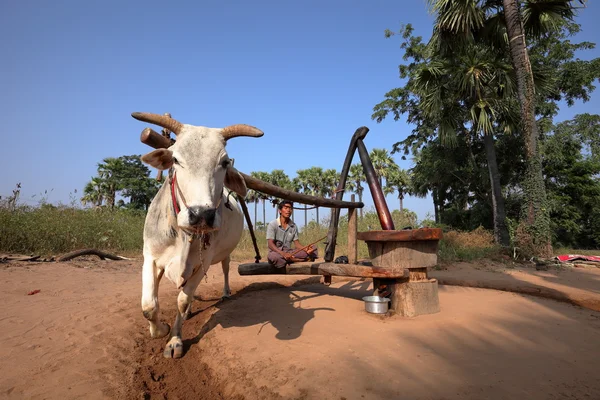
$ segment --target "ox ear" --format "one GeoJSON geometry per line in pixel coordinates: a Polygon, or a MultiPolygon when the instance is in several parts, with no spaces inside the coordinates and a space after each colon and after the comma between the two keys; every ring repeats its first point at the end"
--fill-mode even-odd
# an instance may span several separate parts
{"type": "Polygon", "coordinates": [[[224,183],[226,187],[242,197],[245,197],[247,193],[247,187],[244,179],[238,171],[233,167],[227,167],[226,174],[224,183]]]}
{"type": "Polygon", "coordinates": [[[153,151],[142,156],[141,159],[144,163],[148,164],[157,169],[162,170],[170,169],[173,164],[173,159],[172,152],[167,149],[162,148],[153,151]]]}

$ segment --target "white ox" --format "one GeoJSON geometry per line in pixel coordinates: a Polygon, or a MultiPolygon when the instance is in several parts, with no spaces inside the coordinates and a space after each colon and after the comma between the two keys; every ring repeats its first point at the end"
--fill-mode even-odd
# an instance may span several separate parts
{"type": "Polygon", "coordinates": [[[232,166],[225,148],[227,139],[238,136],[260,137],[264,133],[256,128],[246,125],[234,125],[221,129],[187,125],[161,115],[145,113],[132,113],[134,118],[167,128],[177,135],[177,140],[172,146],[155,150],[143,156],[142,161],[160,170],[170,169],[169,176],[151,203],[145,220],[144,237],[141,305],[144,317],[149,321],[150,335],[154,338],[161,338],[171,333],[163,354],[168,358],[180,358],[183,352],[181,333],[182,324],[189,314],[195,290],[211,265],[221,262],[224,276],[224,296],[230,296],[229,275],[230,254],[237,245],[243,231],[243,215],[232,191],[244,197],[247,191],[244,179],[232,166]],[[180,289],[177,301],[177,315],[172,329],[159,319],[158,285],[163,274],[180,289]]]}

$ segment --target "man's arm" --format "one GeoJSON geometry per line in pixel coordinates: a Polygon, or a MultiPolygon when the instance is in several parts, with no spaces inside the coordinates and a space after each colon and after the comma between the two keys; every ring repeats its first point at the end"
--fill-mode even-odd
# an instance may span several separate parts
{"type": "MultiPolygon", "coordinates": [[[[295,249],[301,249],[306,246],[304,246],[302,245],[299,240],[294,240],[295,249]]],[[[308,253],[306,254],[310,254],[315,251],[315,246],[313,245],[311,246],[304,250],[308,253]]]]}
{"type": "Polygon", "coordinates": [[[269,239],[267,240],[268,244],[268,248],[273,251],[274,251],[283,256],[283,257],[287,259],[290,257],[291,257],[290,254],[283,251],[277,247],[274,240],[273,239],[269,239]]]}

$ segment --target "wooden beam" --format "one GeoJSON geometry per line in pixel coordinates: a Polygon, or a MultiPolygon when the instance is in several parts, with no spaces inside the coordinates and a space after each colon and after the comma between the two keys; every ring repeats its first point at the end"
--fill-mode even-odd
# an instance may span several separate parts
{"type": "Polygon", "coordinates": [[[384,230],[375,230],[363,232],[359,232],[357,236],[359,240],[377,242],[388,242],[411,241],[427,241],[440,240],[443,236],[442,229],[438,228],[420,228],[422,229],[406,230],[398,230],[394,231],[384,230]]]}
{"type": "MultiPolygon", "coordinates": [[[[336,200],[341,201],[345,190],[346,182],[353,157],[357,147],[357,142],[364,139],[369,131],[369,128],[363,126],[357,129],[351,139],[347,153],[340,175],[340,181],[339,181],[336,193],[336,200]]],[[[339,219],[341,209],[337,208],[331,211],[330,227],[329,227],[327,244],[325,250],[324,259],[329,262],[333,260],[335,252],[339,219]]]]}
{"type": "MultiPolygon", "coordinates": [[[[347,246],[348,256],[347,254],[349,264],[355,264],[357,261],[357,210],[354,208],[350,208],[348,211],[348,242],[347,246]]],[[[352,194],[351,196],[351,200],[354,201],[356,195],[352,194]]]]}
{"type": "Polygon", "coordinates": [[[255,263],[239,264],[238,269],[239,275],[267,275],[271,274],[298,275],[322,275],[343,276],[369,278],[401,278],[405,276],[405,268],[385,268],[353,264],[339,264],[324,262],[301,262],[294,263],[283,268],[277,268],[269,263],[255,263]]]}
{"type": "Polygon", "coordinates": [[[364,207],[364,203],[360,202],[348,202],[302,194],[276,186],[240,172],[245,181],[248,188],[280,198],[289,200],[305,204],[316,205],[314,206],[333,208],[360,208],[364,207]]]}
{"type": "Polygon", "coordinates": [[[168,139],[164,136],[158,133],[150,128],[145,128],[142,132],[140,138],[141,142],[147,145],[156,149],[163,148],[167,148],[171,146],[174,142],[174,141],[168,139]]]}
{"type": "MultiPolygon", "coordinates": [[[[302,194],[273,185],[240,172],[245,181],[248,188],[270,195],[304,204],[308,204],[321,207],[336,208],[363,208],[365,203],[359,202],[347,202],[334,199],[330,199],[302,194]]],[[[145,128],[141,135],[141,142],[157,149],[170,147],[174,142],[159,134],[150,128],[145,128]]]]}

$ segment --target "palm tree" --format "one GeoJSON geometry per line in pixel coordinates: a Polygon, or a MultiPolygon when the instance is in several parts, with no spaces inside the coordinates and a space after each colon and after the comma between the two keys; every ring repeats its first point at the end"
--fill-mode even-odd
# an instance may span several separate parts
{"type": "Polygon", "coordinates": [[[379,179],[380,186],[383,187],[383,178],[387,178],[390,166],[396,164],[386,149],[381,149],[373,148],[369,155],[375,171],[379,179]]]}
{"type": "MultiPolygon", "coordinates": [[[[347,182],[347,185],[350,190],[358,195],[359,201],[362,202],[362,198],[364,190],[363,186],[361,184],[366,181],[363,168],[361,164],[354,164],[350,166],[347,182]]],[[[360,208],[360,217],[362,220],[363,214],[363,208],[360,208]]]]}
{"type": "Polygon", "coordinates": [[[455,141],[457,131],[463,134],[473,136],[472,142],[482,135],[485,148],[490,179],[495,238],[497,243],[508,247],[510,239],[505,221],[506,217],[494,142],[494,133],[498,131],[508,133],[516,129],[517,119],[513,95],[515,86],[511,68],[500,56],[479,45],[472,45],[460,49],[443,57],[436,55],[415,74],[414,89],[423,99],[422,104],[424,113],[434,120],[438,120],[440,136],[443,142],[455,141]],[[470,127],[465,127],[462,121],[468,121],[470,127]]]}
{"type": "MultiPolygon", "coordinates": [[[[574,13],[570,0],[544,1],[524,1],[522,8],[516,0],[473,0],[469,1],[429,0],[438,15],[436,19],[436,41],[455,50],[473,45],[473,40],[478,40],[486,44],[489,51],[496,50],[503,51],[510,56],[516,79],[516,90],[519,103],[527,163],[526,177],[523,186],[526,200],[523,207],[526,224],[529,228],[534,228],[537,238],[533,237],[533,230],[528,231],[531,243],[537,243],[545,247],[539,251],[544,255],[551,254],[550,232],[546,194],[543,178],[541,157],[538,147],[539,130],[535,118],[536,98],[535,100],[534,76],[526,44],[526,34],[535,37],[551,31],[557,27],[564,21],[573,19],[574,13]],[[463,42],[456,45],[456,38],[463,42]]],[[[493,138],[488,137],[486,142],[492,142],[493,138]]]]}
{"type": "Polygon", "coordinates": [[[333,199],[335,197],[337,188],[340,178],[339,173],[334,169],[328,169],[324,171],[322,178],[324,184],[323,189],[322,196],[329,196],[333,199]]]}
{"type": "Polygon", "coordinates": [[[256,227],[257,217],[257,209],[258,203],[261,197],[260,193],[252,189],[249,189],[247,193],[245,200],[246,202],[250,203],[254,203],[254,227],[256,227]]]}
{"type": "MultiPolygon", "coordinates": [[[[308,169],[296,170],[297,176],[293,180],[292,184],[295,191],[304,193],[305,194],[310,194],[309,173],[308,169]]],[[[308,210],[305,204],[305,222],[304,226],[307,226],[307,214],[308,210]]]]}
{"type": "MultiPolygon", "coordinates": [[[[257,179],[261,180],[265,182],[269,182],[270,178],[270,174],[268,172],[260,171],[253,171],[252,173],[251,171],[251,176],[257,179]]],[[[265,202],[267,198],[267,196],[266,195],[262,193],[258,193],[259,197],[262,202],[263,214],[263,227],[266,227],[266,209],[265,202]]]]}
{"type": "MultiPolygon", "coordinates": [[[[307,178],[309,190],[309,195],[321,197],[324,193],[325,185],[323,180],[324,170],[320,167],[312,167],[307,170],[307,178]]],[[[316,220],[317,224],[320,224],[319,215],[319,208],[317,205],[316,210],[316,220]]]]}
{"type": "MultiPolygon", "coordinates": [[[[276,169],[271,172],[269,176],[269,183],[274,184],[272,185],[278,186],[284,189],[292,189],[292,183],[288,175],[284,171],[280,169],[276,169]]],[[[274,203],[273,205],[275,209],[275,218],[277,218],[277,204],[274,203]]],[[[276,199],[279,200],[281,199],[276,199]]]]}
{"type": "Polygon", "coordinates": [[[84,194],[81,199],[82,204],[84,205],[90,204],[94,206],[101,206],[104,199],[104,185],[102,180],[98,177],[92,177],[90,182],[87,183],[84,188],[84,194]]]}
{"type": "Polygon", "coordinates": [[[108,206],[112,208],[115,206],[116,194],[119,189],[119,173],[122,168],[123,164],[121,159],[109,157],[104,159],[101,163],[98,164],[98,176],[103,182],[104,197],[108,206]]]}
{"type": "Polygon", "coordinates": [[[411,181],[409,173],[405,169],[400,169],[397,165],[390,169],[388,178],[386,180],[386,185],[384,188],[384,194],[390,194],[395,193],[397,190],[398,194],[399,204],[400,208],[399,209],[401,213],[403,210],[403,204],[404,194],[411,194],[411,181]]]}

